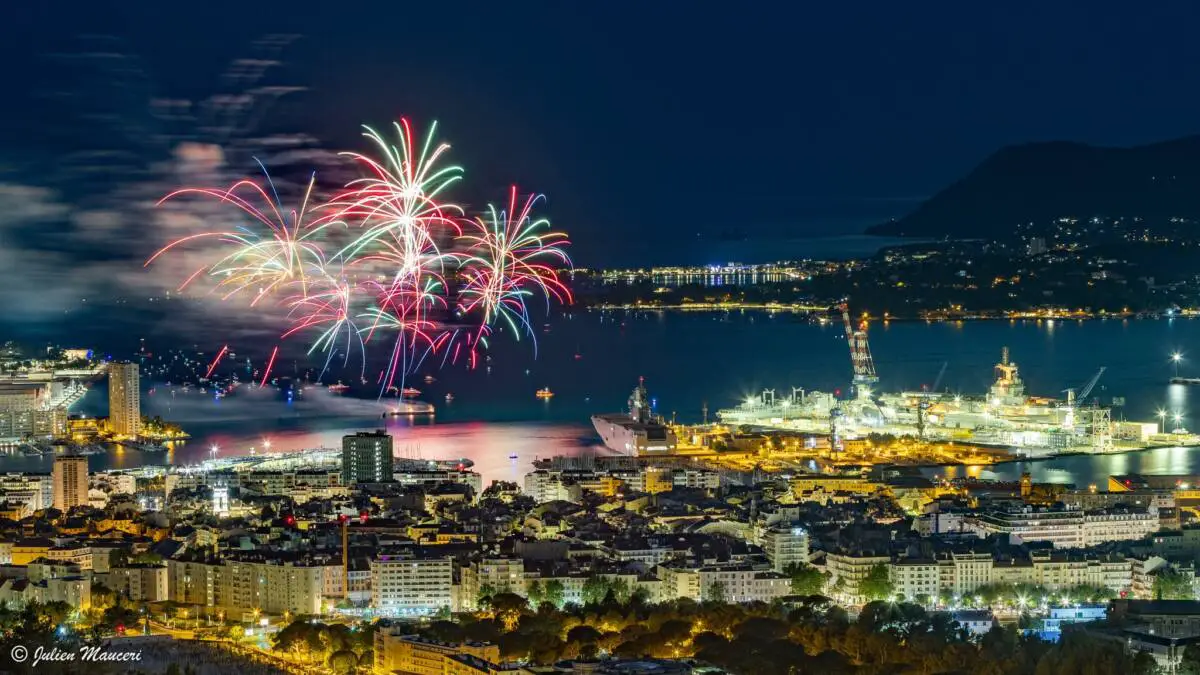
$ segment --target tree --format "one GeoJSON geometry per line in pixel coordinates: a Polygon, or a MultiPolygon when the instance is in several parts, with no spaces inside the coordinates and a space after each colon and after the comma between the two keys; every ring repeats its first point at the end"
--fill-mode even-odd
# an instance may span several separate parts
{"type": "Polygon", "coordinates": [[[527,585],[526,593],[529,603],[535,607],[539,606],[545,600],[545,593],[542,585],[538,580],[533,580],[527,585]]]}
{"type": "Polygon", "coordinates": [[[336,674],[344,674],[349,675],[357,670],[359,661],[358,656],[352,651],[348,649],[342,649],[332,653],[329,657],[327,663],[331,671],[336,674]]]}
{"type": "Polygon", "coordinates": [[[714,581],[706,590],[704,600],[709,602],[718,603],[724,603],[726,600],[726,595],[727,591],[726,586],[722,581],[714,581]]]}
{"type": "Polygon", "coordinates": [[[512,593],[498,593],[490,598],[489,603],[496,617],[501,620],[506,631],[513,631],[521,617],[528,609],[528,599],[512,593]]]}
{"type": "Polygon", "coordinates": [[[1191,644],[1185,648],[1177,671],[1180,675],[1200,675],[1200,644],[1191,644]]]}
{"type": "Polygon", "coordinates": [[[785,568],[784,573],[791,576],[792,593],[807,596],[823,593],[829,574],[822,572],[813,566],[803,563],[796,563],[785,568]]]}
{"type": "Polygon", "coordinates": [[[591,643],[597,645],[603,636],[599,630],[589,625],[580,625],[574,627],[568,631],[566,638],[568,643],[585,644],[591,643]]]}
{"type": "Polygon", "coordinates": [[[556,607],[561,608],[564,602],[565,591],[563,583],[557,579],[551,579],[544,584],[543,591],[544,601],[550,603],[556,607]]]}
{"type": "Polygon", "coordinates": [[[859,594],[870,600],[882,600],[891,598],[894,594],[894,585],[891,580],[889,570],[886,565],[880,564],[872,567],[866,576],[859,584],[859,594]]]}
{"type": "Polygon", "coordinates": [[[1190,600],[1195,599],[1195,594],[1192,579],[1182,573],[1168,569],[1164,569],[1156,574],[1153,585],[1153,594],[1156,599],[1179,600],[1190,600]]]}
{"type": "Polygon", "coordinates": [[[479,605],[484,606],[488,605],[491,598],[497,591],[489,584],[486,583],[480,586],[477,601],[479,605]]]}

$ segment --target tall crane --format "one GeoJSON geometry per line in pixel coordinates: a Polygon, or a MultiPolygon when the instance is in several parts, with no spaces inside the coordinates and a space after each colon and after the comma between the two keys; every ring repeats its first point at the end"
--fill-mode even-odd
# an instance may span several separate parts
{"type": "Polygon", "coordinates": [[[840,305],[846,335],[850,350],[853,370],[853,384],[856,389],[861,391],[862,387],[874,384],[879,381],[868,344],[866,320],[862,321],[856,329],[851,320],[847,302],[840,305]]]}
{"type": "MultiPolygon", "coordinates": [[[[918,437],[923,441],[925,437],[925,426],[927,411],[930,405],[929,400],[927,396],[921,396],[918,402],[917,409],[917,421],[918,437]]],[[[940,385],[949,362],[943,362],[940,370],[932,386],[925,390],[926,393],[935,393],[940,385]]]]}
{"type": "Polygon", "coordinates": [[[1067,399],[1066,426],[1070,427],[1074,426],[1076,408],[1081,405],[1091,393],[1106,369],[1103,365],[1079,390],[1078,393],[1072,388],[1064,390],[1067,395],[1067,399]]]}

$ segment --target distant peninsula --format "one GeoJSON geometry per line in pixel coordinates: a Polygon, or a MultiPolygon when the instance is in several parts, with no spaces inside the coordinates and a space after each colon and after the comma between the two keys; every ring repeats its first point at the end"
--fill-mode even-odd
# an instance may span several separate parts
{"type": "Polygon", "coordinates": [[[1064,218],[1132,218],[1163,222],[1175,219],[1200,220],[1200,135],[1129,148],[1101,147],[1071,142],[1045,142],[1006,146],[986,159],[966,176],[932,196],[907,215],[869,228],[867,233],[881,236],[1004,239],[1020,224],[1064,218]]]}

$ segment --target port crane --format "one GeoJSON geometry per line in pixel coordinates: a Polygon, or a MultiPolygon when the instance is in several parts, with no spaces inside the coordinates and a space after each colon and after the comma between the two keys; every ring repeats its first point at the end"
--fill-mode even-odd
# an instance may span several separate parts
{"type": "Polygon", "coordinates": [[[1073,417],[1074,410],[1077,406],[1081,406],[1093,390],[1106,369],[1103,365],[1077,392],[1073,387],[1062,391],[1067,394],[1067,400],[1068,416],[1073,417]]]}
{"type": "MultiPolygon", "coordinates": [[[[917,420],[918,436],[920,440],[925,440],[925,422],[928,409],[930,405],[929,399],[924,395],[918,400],[917,413],[917,420]]],[[[935,393],[942,382],[949,361],[943,363],[936,378],[935,379],[933,385],[924,390],[928,393],[935,393]]]]}
{"type": "MultiPolygon", "coordinates": [[[[1090,428],[1091,444],[1094,452],[1110,452],[1113,448],[1111,413],[1110,409],[1097,406],[1091,410],[1090,428]]],[[[1073,389],[1064,390],[1067,395],[1066,413],[1064,424],[1068,429],[1074,429],[1077,408],[1081,406],[1093,390],[1107,368],[1102,366],[1077,392],[1073,389]]]]}
{"type": "Polygon", "coordinates": [[[839,307],[841,311],[846,335],[850,350],[853,370],[853,385],[857,391],[879,381],[873,361],[868,342],[866,320],[861,321],[856,329],[849,315],[848,303],[842,302],[839,307]]]}

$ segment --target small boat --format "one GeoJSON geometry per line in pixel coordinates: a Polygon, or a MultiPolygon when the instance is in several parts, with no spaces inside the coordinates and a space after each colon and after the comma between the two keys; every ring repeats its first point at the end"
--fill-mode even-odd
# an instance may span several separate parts
{"type": "Polygon", "coordinates": [[[546,400],[552,398],[554,395],[552,391],[548,387],[544,387],[536,392],[536,397],[540,399],[546,400]]]}
{"type": "Polygon", "coordinates": [[[329,385],[328,390],[331,393],[338,394],[342,394],[349,390],[349,386],[344,384],[340,381],[333,385],[329,385]]]}
{"type": "Polygon", "coordinates": [[[518,457],[519,457],[517,453],[513,453],[509,455],[509,459],[514,460],[518,459],[518,457]]]}
{"type": "Polygon", "coordinates": [[[435,411],[433,405],[425,402],[417,401],[403,401],[382,415],[383,418],[392,417],[423,415],[433,415],[435,411]]]}
{"type": "Polygon", "coordinates": [[[422,391],[410,387],[406,387],[400,391],[402,397],[407,398],[414,398],[420,395],[422,391]]]}
{"type": "Polygon", "coordinates": [[[425,383],[428,384],[432,384],[435,380],[435,378],[431,375],[426,375],[424,378],[425,383]]]}
{"type": "Polygon", "coordinates": [[[445,396],[445,400],[448,404],[454,400],[454,395],[451,393],[447,393],[445,396]]]}

